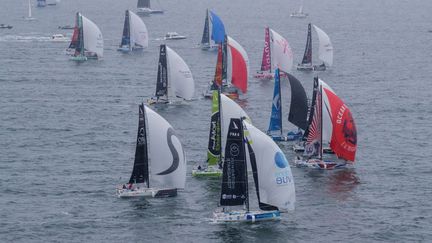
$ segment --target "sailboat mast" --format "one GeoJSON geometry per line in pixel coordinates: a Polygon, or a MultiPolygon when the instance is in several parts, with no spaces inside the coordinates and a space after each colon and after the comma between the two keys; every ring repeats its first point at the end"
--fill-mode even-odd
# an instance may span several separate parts
{"type": "Polygon", "coordinates": [[[215,126],[218,127],[219,125],[219,130],[217,127],[216,129],[218,134],[216,135],[219,137],[218,142],[219,151],[219,155],[218,162],[219,168],[222,168],[223,163],[222,150],[222,115],[221,96],[221,86],[218,86],[217,94],[218,96],[218,124],[215,126]]]}
{"type": "Polygon", "coordinates": [[[279,84],[279,97],[280,103],[279,107],[280,127],[281,137],[283,134],[283,126],[282,122],[283,124],[282,113],[282,102],[281,91],[280,74],[280,70],[278,67],[275,72],[275,76],[277,71],[277,76],[279,84]]]}
{"type": "Polygon", "coordinates": [[[323,85],[319,84],[319,91],[320,113],[320,146],[319,155],[319,159],[322,160],[323,156],[323,105],[322,86],[323,85]]]}
{"type": "Polygon", "coordinates": [[[227,74],[228,62],[227,64],[228,59],[227,48],[228,44],[226,43],[228,42],[227,35],[225,35],[224,38],[224,40],[222,44],[222,79],[221,86],[228,83],[227,76],[228,76],[227,74]]]}
{"type": "MultiPolygon", "coordinates": [[[[247,165],[247,161],[245,156],[245,159],[243,160],[244,164],[245,188],[245,193],[246,197],[245,204],[247,212],[251,211],[250,210],[249,200],[248,185],[248,178],[247,165]]],[[[246,117],[241,117],[240,122],[241,120],[241,128],[240,132],[241,132],[242,141],[243,151],[247,151],[245,149],[245,142],[247,142],[247,139],[244,138],[244,131],[245,127],[243,121],[245,118],[246,117]]],[[[248,155],[244,155],[246,156],[248,155]]]]}

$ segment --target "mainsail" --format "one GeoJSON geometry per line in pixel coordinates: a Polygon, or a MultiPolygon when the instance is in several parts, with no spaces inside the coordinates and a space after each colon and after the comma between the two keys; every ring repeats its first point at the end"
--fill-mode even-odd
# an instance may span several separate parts
{"type": "Polygon", "coordinates": [[[308,27],[308,29],[306,45],[304,55],[302,60],[302,64],[312,64],[312,42],[311,29],[311,25],[309,22],[308,27]]]}
{"type": "Polygon", "coordinates": [[[312,116],[311,122],[308,128],[308,132],[307,139],[305,144],[305,148],[304,155],[309,157],[316,156],[321,159],[322,157],[322,123],[323,125],[322,116],[323,111],[322,106],[322,99],[321,86],[319,86],[319,90],[317,90],[314,103],[315,104],[313,113],[311,114],[312,116]]]}
{"type": "Polygon", "coordinates": [[[238,118],[232,118],[230,121],[225,150],[225,159],[223,165],[223,170],[220,203],[221,206],[226,206],[243,205],[247,201],[248,195],[247,186],[248,186],[245,149],[243,139],[243,127],[242,120],[238,118]]]}
{"type": "Polygon", "coordinates": [[[272,67],[271,66],[271,55],[270,40],[270,36],[269,27],[266,27],[265,30],[265,35],[263,53],[262,58],[261,71],[267,71],[271,72],[272,67]]]}
{"type": "Polygon", "coordinates": [[[208,165],[216,165],[221,163],[221,125],[219,105],[219,91],[213,91],[212,116],[211,114],[210,128],[208,145],[207,160],[208,165]]]}
{"type": "Polygon", "coordinates": [[[267,134],[272,135],[277,135],[281,136],[283,131],[282,130],[282,115],[281,98],[280,77],[279,73],[279,69],[275,69],[274,82],[274,89],[271,113],[269,127],[267,133],[267,134]]]}
{"type": "Polygon", "coordinates": [[[130,36],[131,38],[130,31],[130,23],[129,10],[126,10],[125,15],[124,25],[122,37],[121,44],[120,42],[120,47],[127,46],[131,47],[130,46],[130,36]]]}
{"type": "Polygon", "coordinates": [[[167,64],[167,60],[166,45],[162,44],[160,47],[160,52],[158,66],[158,71],[156,87],[156,91],[155,96],[156,96],[158,100],[163,99],[168,100],[168,79],[167,64]]]}
{"type": "Polygon", "coordinates": [[[136,147],[134,166],[129,183],[146,183],[147,187],[149,187],[149,176],[148,159],[147,142],[145,114],[144,106],[142,103],[139,107],[139,120],[137,136],[136,147]]]}
{"type": "Polygon", "coordinates": [[[209,44],[210,42],[210,34],[209,17],[209,11],[207,8],[206,13],[204,28],[201,43],[202,44],[209,44]]]}

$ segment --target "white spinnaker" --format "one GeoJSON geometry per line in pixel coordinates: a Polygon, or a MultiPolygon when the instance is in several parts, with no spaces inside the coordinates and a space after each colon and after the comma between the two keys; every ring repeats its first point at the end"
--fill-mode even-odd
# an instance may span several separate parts
{"type": "Polygon", "coordinates": [[[167,46],[166,47],[167,56],[168,74],[168,81],[170,88],[170,92],[173,92],[176,97],[180,97],[186,100],[191,100],[194,95],[194,91],[195,87],[193,77],[191,71],[188,66],[185,62],[177,53],[167,46]]]}
{"type": "Polygon", "coordinates": [[[331,66],[332,66],[333,62],[333,47],[330,41],[330,39],[328,35],[321,29],[314,25],[314,27],[317,33],[319,41],[319,59],[323,61],[326,65],[331,66]]]}
{"type": "Polygon", "coordinates": [[[148,42],[149,40],[147,27],[141,18],[131,11],[129,9],[130,23],[130,32],[131,44],[132,48],[136,44],[140,45],[143,49],[148,47],[148,42]]]}
{"type": "Polygon", "coordinates": [[[84,44],[84,48],[88,51],[96,53],[98,57],[99,58],[103,57],[103,49],[104,43],[102,34],[100,30],[96,24],[87,18],[81,14],[83,23],[84,44]]]}
{"type": "Polygon", "coordinates": [[[231,51],[229,47],[235,48],[241,55],[245,62],[246,63],[247,71],[246,77],[249,77],[249,59],[246,51],[245,50],[239,43],[229,36],[227,36],[227,46],[228,44],[227,51],[227,79],[229,83],[232,79],[232,58],[231,51]]]}
{"type": "Polygon", "coordinates": [[[186,179],[186,159],[182,144],[176,135],[174,130],[170,124],[162,117],[157,113],[145,105],[145,109],[148,127],[148,134],[147,139],[151,177],[151,185],[153,183],[164,188],[184,188],[186,179]]]}
{"type": "MultiPolygon", "coordinates": [[[[323,147],[327,147],[326,145],[330,144],[332,134],[333,126],[332,122],[331,115],[332,114],[330,104],[327,96],[321,87],[322,93],[322,121],[323,127],[322,131],[323,143],[323,147]]],[[[320,79],[319,80],[319,85],[331,91],[335,94],[336,94],[330,86],[320,79]]]]}
{"type": "Polygon", "coordinates": [[[288,41],[286,39],[276,32],[270,28],[271,58],[272,70],[274,70],[278,68],[282,71],[286,72],[286,73],[290,72],[293,65],[293,53],[290,46],[289,45],[288,41]]]}
{"type": "Polygon", "coordinates": [[[246,121],[244,123],[249,134],[248,136],[249,142],[254,152],[256,160],[258,179],[258,184],[261,202],[277,207],[283,210],[293,210],[295,206],[295,190],[294,181],[289,164],[284,154],[275,142],[267,135],[246,121]]]}

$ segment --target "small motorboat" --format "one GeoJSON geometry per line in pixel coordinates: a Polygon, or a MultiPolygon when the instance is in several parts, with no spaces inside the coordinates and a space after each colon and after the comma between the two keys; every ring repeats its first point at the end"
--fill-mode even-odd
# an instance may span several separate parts
{"type": "Polygon", "coordinates": [[[11,29],[14,27],[10,25],[0,24],[0,29],[11,29]]]}
{"type": "Polygon", "coordinates": [[[53,36],[52,34],[51,41],[56,42],[65,42],[70,41],[70,39],[66,37],[62,34],[54,34],[53,36]]]}
{"type": "Polygon", "coordinates": [[[164,40],[174,40],[185,39],[188,37],[180,35],[176,32],[169,32],[165,35],[164,40]]]}

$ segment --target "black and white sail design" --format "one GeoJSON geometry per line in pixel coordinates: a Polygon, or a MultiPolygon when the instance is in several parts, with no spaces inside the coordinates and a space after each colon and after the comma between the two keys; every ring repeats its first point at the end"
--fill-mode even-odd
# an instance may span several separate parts
{"type": "Polygon", "coordinates": [[[150,0],[138,0],[137,4],[137,8],[151,8],[150,4],[150,0]]]}
{"type": "Polygon", "coordinates": [[[308,29],[307,40],[304,55],[302,60],[302,64],[312,64],[312,42],[311,29],[311,25],[309,22],[308,27],[308,29]]]}
{"type": "Polygon", "coordinates": [[[159,99],[168,99],[168,79],[167,66],[167,62],[166,45],[162,44],[160,47],[160,53],[158,65],[158,73],[157,78],[156,91],[155,96],[159,99]]]}
{"type": "Polygon", "coordinates": [[[207,9],[206,14],[206,16],[205,21],[203,33],[202,37],[201,44],[210,44],[210,34],[209,17],[209,12],[207,9]]]}
{"type": "Polygon", "coordinates": [[[246,159],[243,138],[243,125],[241,119],[236,118],[232,118],[230,122],[226,144],[225,153],[225,158],[223,166],[222,187],[221,191],[220,204],[222,206],[229,206],[242,205],[246,202],[248,194],[247,189],[247,176],[246,159]]]}
{"type": "Polygon", "coordinates": [[[308,126],[307,118],[308,112],[308,107],[307,96],[303,86],[301,85],[300,81],[296,79],[293,75],[287,74],[289,79],[291,90],[291,98],[290,109],[288,117],[288,121],[300,128],[306,130],[308,126]]]}
{"type": "Polygon", "coordinates": [[[128,183],[146,183],[149,188],[149,171],[148,160],[147,139],[146,130],[145,113],[144,106],[142,103],[139,107],[139,120],[137,137],[135,157],[134,165],[131,177],[128,183]]]}
{"type": "Polygon", "coordinates": [[[318,89],[318,79],[316,76],[314,79],[313,89],[312,102],[309,110],[309,114],[307,122],[307,127],[303,136],[303,140],[304,140],[308,137],[309,133],[309,128],[311,125],[313,118],[313,116],[315,108],[315,102],[318,89]]]}

